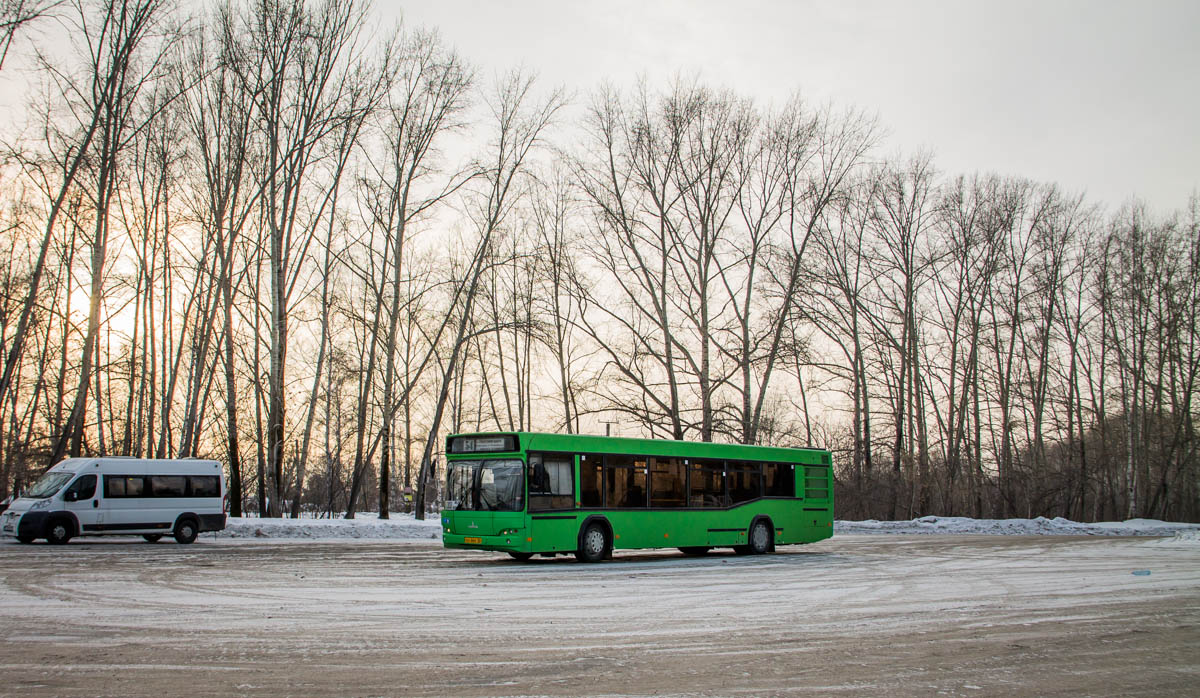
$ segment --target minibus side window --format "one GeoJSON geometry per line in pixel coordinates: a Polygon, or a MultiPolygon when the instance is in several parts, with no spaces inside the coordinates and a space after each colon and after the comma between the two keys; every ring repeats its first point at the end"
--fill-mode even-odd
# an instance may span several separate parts
{"type": "Polygon", "coordinates": [[[150,483],[150,489],[154,497],[183,497],[186,493],[186,478],[183,476],[164,476],[154,475],[149,477],[150,483]]]}
{"type": "Polygon", "coordinates": [[[90,474],[78,478],[68,489],[65,498],[68,501],[84,501],[92,499],[95,494],[97,477],[90,474]]]}
{"type": "Polygon", "coordinates": [[[143,476],[104,475],[104,486],[105,498],[142,497],[144,488],[143,476]]]}
{"type": "Polygon", "coordinates": [[[216,497],[220,496],[220,489],[219,478],[216,476],[189,476],[189,496],[196,497],[216,497]]]}

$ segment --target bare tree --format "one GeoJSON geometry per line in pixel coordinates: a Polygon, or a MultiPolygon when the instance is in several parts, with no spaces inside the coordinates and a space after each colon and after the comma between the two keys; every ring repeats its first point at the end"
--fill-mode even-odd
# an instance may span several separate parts
{"type": "Polygon", "coordinates": [[[0,69],[1,69],[18,32],[24,30],[29,25],[43,18],[53,15],[58,8],[65,4],[67,0],[0,0],[0,69]]]}
{"type": "Polygon", "coordinates": [[[265,248],[268,267],[270,369],[267,394],[267,464],[272,480],[271,515],[279,515],[285,494],[284,457],[287,382],[286,372],[290,314],[297,288],[306,283],[309,253],[321,221],[333,206],[336,183],[343,167],[335,164],[331,169],[334,174],[322,187],[315,181],[321,160],[344,150],[342,136],[348,122],[361,123],[378,98],[378,78],[369,74],[376,71],[366,59],[365,8],[353,0],[327,0],[311,8],[300,0],[256,3],[247,17],[246,74],[241,80],[254,98],[254,120],[262,131],[264,154],[257,176],[262,185],[261,217],[266,229],[265,248]]]}
{"type": "Polygon", "coordinates": [[[538,102],[532,94],[534,78],[519,72],[513,72],[501,80],[488,104],[495,120],[487,159],[481,165],[483,187],[470,209],[478,238],[461,277],[454,281],[450,313],[458,313],[457,328],[450,340],[449,355],[441,364],[441,381],[417,480],[414,502],[416,517],[424,519],[427,480],[432,469],[433,448],[437,440],[444,411],[467,334],[467,330],[482,276],[491,257],[494,237],[500,232],[519,194],[520,179],[524,174],[527,158],[542,141],[545,131],[564,103],[562,93],[558,91],[538,102]]]}
{"type": "MultiPolygon", "coordinates": [[[[827,210],[845,195],[845,187],[858,169],[877,138],[874,120],[854,111],[840,113],[828,108],[814,114],[806,113],[801,103],[795,100],[780,116],[772,127],[774,144],[783,160],[777,176],[782,180],[779,203],[781,214],[775,225],[779,230],[772,234],[774,252],[765,261],[766,280],[778,302],[767,312],[768,324],[763,330],[758,358],[743,350],[743,361],[753,361],[759,368],[758,393],[749,416],[743,415],[743,443],[756,443],[770,382],[776,369],[786,357],[786,344],[797,301],[802,294],[808,245],[824,222],[827,210]]],[[[743,407],[752,386],[743,384],[743,407]]],[[[744,306],[742,316],[749,317],[748,306],[744,306]]]]}
{"type": "Polygon", "coordinates": [[[385,248],[391,255],[380,267],[380,272],[388,277],[380,281],[391,288],[385,297],[387,321],[383,344],[385,353],[382,394],[380,489],[380,517],[388,518],[392,461],[392,428],[397,410],[397,393],[403,393],[405,399],[421,374],[407,369],[403,386],[397,387],[397,339],[405,306],[409,301],[402,292],[406,282],[405,258],[409,251],[410,227],[465,182],[465,176],[453,173],[438,180],[435,162],[438,142],[461,125],[459,121],[473,78],[456,54],[442,46],[435,34],[417,32],[403,38],[400,67],[378,127],[385,147],[379,162],[368,153],[373,177],[363,183],[372,194],[372,224],[380,227],[385,248]]]}
{"type": "Polygon", "coordinates": [[[98,7],[95,13],[77,4],[75,17],[81,36],[88,37],[85,72],[73,83],[64,78],[64,92],[69,91],[81,121],[90,124],[86,139],[91,148],[88,160],[88,186],[95,222],[89,242],[91,275],[88,318],[78,382],[70,413],[51,455],[52,463],[68,452],[78,456],[82,451],[85,414],[98,342],[110,227],[109,214],[120,178],[118,168],[122,154],[138,131],[158,114],[139,114],[136,108],[139,97],[148,86],[166,77],[165,64],[173,40],[157,35],[164,31],[171,35],[166,25],[168,9],[162,0],[110,1],[98,7]]]}
{"type": "Polygon", "coordinates": [[[540,289],[531,305],[538,307],[538,314],[550,318],[543,340],[553,359],[562,411],[562,428],[571,434],[580,432],[580,410],[578,396],[581,388],[576,366],[584,351],[572,330],[579,320],[580,307],[577,299],[580,294],[571,291],[579,281],[578,265],[575,258],[578,247],[577,232],[571,229],[577,203],[573,195],[573,188],[566,171],[557,169],[536,182],[531,209],[532,225],[538,236],[538,244],[535,256],[536,272],[540,289]]]}

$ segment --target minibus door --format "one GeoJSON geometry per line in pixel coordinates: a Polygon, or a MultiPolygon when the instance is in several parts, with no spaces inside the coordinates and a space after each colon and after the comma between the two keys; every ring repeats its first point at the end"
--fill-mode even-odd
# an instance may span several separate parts
{"type": "Polygon", "coordinates": [[[64,508],[74,514],[79,523],[80,533],[98,530],[103,522],[103,513],[98,496],[97,485],[98,477],[94,474],[86,474],[76,479],[63,494],[64,508]]]}

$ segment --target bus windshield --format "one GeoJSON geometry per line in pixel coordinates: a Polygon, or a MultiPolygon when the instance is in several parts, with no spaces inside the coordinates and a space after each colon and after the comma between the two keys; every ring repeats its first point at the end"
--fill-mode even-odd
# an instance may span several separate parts
{"type": "Polygon", "coordinates": [[[24,497],[38,499],[44,499],[52,496],[76,474],[72,472],[56,471],[52,471],[46,473],[23,494],[24,497]]]}
{"type": "Polygon", "coordinates": [[[453,461],[448,463],[448,474],[447,509],[462,511],[522,511],[524,507],[524,467],[521,461],[513,459],[485,460],[453,461]]]}

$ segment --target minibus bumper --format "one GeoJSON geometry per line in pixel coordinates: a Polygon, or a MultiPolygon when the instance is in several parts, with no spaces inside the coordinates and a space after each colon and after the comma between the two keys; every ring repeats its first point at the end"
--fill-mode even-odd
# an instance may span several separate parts
{"type": "Polygon", "coordinates": [[[7,537],[43,537],[46,520],[51,512],[45,511],[27,511],[25,512],[10,512],[0,515],[0,535],[7,537]]]}
{"type": "Polygon", "coordinates": [[[226,529],[227,519],[227,515],[223,513],[219,514],[204,514],[200,515],[200,524],[199,528],[200,532],[220,531],[226,529]]]}

